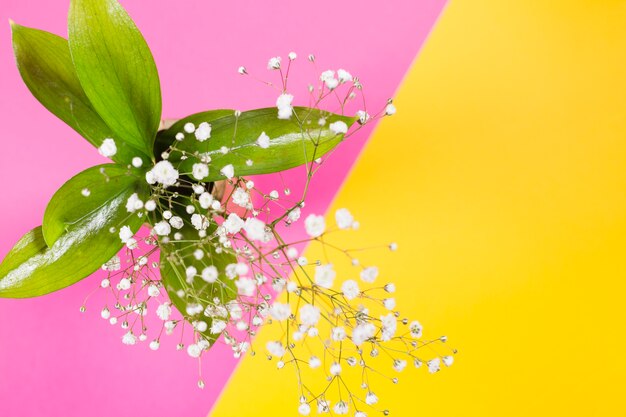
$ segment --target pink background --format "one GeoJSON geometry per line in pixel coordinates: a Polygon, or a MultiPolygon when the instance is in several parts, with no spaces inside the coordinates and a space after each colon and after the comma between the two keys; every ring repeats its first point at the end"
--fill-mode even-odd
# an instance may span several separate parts
{"type": "MultiPolygon", "coordinates": [[[[277,93],[237,74],[237,66],[244,65],[264,79],[276,79],[264,68],[269,57],[295,51],[300,55],[293,72],[294,96],[304,96],[304,85],[317,77],[304,58],[311,52],[318,57],[318,70],[342,67],[361,77],[370,108],[378,109],[392,96],[443,6],[444,0],[407,0],[386,2],[317,0],[314,7],[308,2],[284,1],[153,1],[122,0],[150,44],[160,72],[165,117],[180,117],[200,110],[222,107],[242,109],[272,106],[277,93]]],[[[196,389],[197,366],[186,354],[175,351],[175,339],[163,339],[161,350],[152,353],[145,344],[129,348],[121,344],[122,329],[111,326],[98,316],[105,298],[101,291],[91,298],[83,315],[78,310],[85,296],[101,281],[95,275],[68,289],[41,298],[26,300],[0,300],[0,416],[93,416],[168,415],[205,416],[237,363],[224,345],[212,349],[202,362],[206,389],[196,389]]],[[[85,168],[104,161],[90,145],[43,108],[23,85],[13,60],[8,20],[64,35],[68,0],[0,0],[0,22],[6,22],[0,34],[0,125],[4,129],[0,159],[0,178],[3,188],[0,198],[0,257],[4,256],[23,234],[40,223],[47,201],[62,183],[85,168]]],[[[334,154],[332,162],[319,171],[306,210],[323,214],[371,131],[371,126],[350,139],[334,154]]],[[[300,176],[288,184],[295,192],[302,183],[300,176]]],[[[268,187],[277,179],[263,178],[258,181],[268,187]]]]}

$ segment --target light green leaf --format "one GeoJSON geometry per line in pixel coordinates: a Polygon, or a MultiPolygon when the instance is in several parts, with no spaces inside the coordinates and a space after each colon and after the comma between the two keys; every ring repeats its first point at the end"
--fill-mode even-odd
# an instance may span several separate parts
{"type": "MultiPolygon", "coordinates": [[[[85,94],[76,75],[66,40],[51,33],[18,25],[12,22],[11,26],[14,52],[19,71],[25,83],[31,92],[41,104],[75,130],[96,147],[100,146],[105,138],[113,137],[115,135],[94,109],[85,94]]],[[[121,141],[117,141],[117,153],[111,158],[115,161],[125,164],[129,164],[134,156],[142,156],[147,162],[148,158],[144,154],[121,141]]]]}
{"type": "Polygon", "coordinates": [[[101,117],[116,134],[113,139],[125,141],[151,156],[154,139],[160,122],[161,112],[161,94],[158,73],[151,53],[143,37],[127,13],[116,0],[72,0],[68,19],[69,47],[79,80],[87,96],[101,117]]]}
{"type": "MultiPolygon", "coordinates": [[[[67,287],[88,276],[110,259],[119,251],[122,245],[117,230],[124,225],[128,225],[133,232],[137,231],[143,222],[137,215],[128,213],[125,206],[128,198],[135,191],[134,187],[129,187],[122,192],[112,196],[100,206],[64,227],[64,233],[56,238],[51,246],[46,245],[41,227],[36,228],[21,239],[0,264],[0,298],[22,298],[40,296],[67,287]]],[[[84,196],[79,195],[71,199],[67,198],[66,204],[70,205],[84,196]]],[[[71,207],[67,210],[60,210],[56,213],[78,213],[71,207]]],[[[58,225],[55,218],[52,222],[54,231],[53,236],[57,233],[58,225]]],[[[60,193],[69,196],[63,186],[60,193]]]]}
{"type": "Polygon", "coordinates": [[[207,182],[225,179],[219,170],[232,163],[235,176],[263,174],[281,171],[311,162],[327,153],[343,140],[344,134],[335,134],[329,127],[331,123],[342,121],[349,127],[357,120],[353,117],[348,117],[311,108],[295,107],[293,117],[288,120],[277,119],[277,108],[266,108],[244,112],[237,118],[232,110],[219,110],[195,114],[177,122],[169,129],[159,134],[159,143],[171,143],[178,151],[172,151],[168,160],[176,165],[182,174],[191,174],[193,163],[198,163],[202,154],[210,156],[209,176],[202,180],[207,182]],[[185,123],[192,123],[197,127],[205,121],[211,125],[211,137],[203,141],[196,140],[195,134],[185,133],[184,128],[185,123]],[[263,148],[256,143],[263,131],[269,138],[269,148],[263,148]],[[175,135],[181,132],[186,135],[183,141],[176,141],[175,135]],[[229,148],[227,153],[222,153],[222,147],[229,148]],[[320,125],[319,120],[324,119],[324,124],[320,125]],[[187,159],[181,158],[183,151],[187,159]],[[250,166],[247,161],[253,161],[250,166]]]}
{"type": "Polygon", "coordinates": [[[198,231],[186,224],[179,232],[183,235],[182,239],[160,244],[161,252],[160,258],[161,272],[161,280],[173,304],[189,322],[200,321],[207,323],[208,329],[203,333],[208,343],[213,343],[219,335],[210,333],[212,320],[201,313],[195,316],[190,316],[186,311],[189,304],[198,304],[205,308],[211,305],[215,305],[214,298],[219,299],[219,304],[223,306],[236,298],[237,292],[233,280],[225,276],[225,270],[226,266],[237,262],[236,257],[230,252],[217,253],[214,246],[218,237],[211,236],[217,226],[213,222],[207,231],[207,238],[202,239],[198,237],[198,231]],[[213,283],[205,282],[201,277],[202,271],[209,266],[215,266],[219,274],[217,281],[213,283]],[[191,266],[197,269],[197,275],[192,279],[187,279],[186,270],[191,266]],[[195,249],[201,249],[205,254],[203,258],[198,261],[194,256],[195,249]],[[182,291],[183,296],[178,295],[182,291]]]}
{"type": "Polygon", "coordinates": [[[136,192],[143,202],[148,194],[147,185],[142,179],[142,173],[114,164],[105,164],[89,168],[70,179],[53,195],[46,208],[42,225],[44,238],[48,246],[52,246],[56,240],[87,216],[105,206],[112,200],[121,195],[129,196],[136,192]]]}

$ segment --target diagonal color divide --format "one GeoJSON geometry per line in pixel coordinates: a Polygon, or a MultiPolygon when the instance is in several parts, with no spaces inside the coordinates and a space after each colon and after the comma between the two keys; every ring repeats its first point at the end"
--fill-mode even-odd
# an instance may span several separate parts
{"type": "MultiPolygon", "coordinates": [[[[397,302],[404,316],[421,319],[427,336],[450,335],[450,343],[461,350],[453,367],[431,376],[422,370],[405,370],[398,385],[384,384],[376,391],[394,416],[599,416],[622,415],[626,406],[623,390],[626,361],[621,351],[626,339],[623,330],[626,314],[623,307],[626,242],[626,78],[626,31],[624,2],[553,1],[540,2],[485,0],[450,4],[421,56],[404,82],[396,101],[399,114],[382,122],[329,211],[347,205],[363,225],[357,236],[363,245],[397,240],[400,250],[380,263],[381,277],[398,283],[397,302]],[[381,210],[381,205],[394,207],[392,216],[381,210]]],[[[244,359],[211,417],[297,415],[297,392],[293,372],[287,367],[280,371],[261,356],[244,359]]],[[[263,331],[258,340],[259,351],[272,334],[263,331]]],[[[338,278],[354,277],[348,269],[338,278]]],[[[315,260],[316,252],[306,254],[315,260]]]]}
{"type": "MultiPolygon", "coordinates": [[[[396,89],[443,7],[444,0],[397,0],[392,7],[356,2],[317,1],[315,8],[304,2],[283,1],[265,2],[252,1],[220,2],[154,0],[147,6],[137,0],[122,0],[148,40],[157,61],[164,94],[164,115],[174,117],[206,109],[262,107],[274,102],[277,94],[237,75],[236,68],[243,64],[265,79],[270,77],[264,67],[269,57],[295,50],[300,56],[293,74],[309,80],[319,75],[309,70],[305,56],[315,52],[320,69],[343,67],[359,75],[366,88],[368,104],[381,107],[396,89]]],[[[176,339],[163,339],[161,350],[152,353],[145,344],[131,348],[121,345],[122,329],[111,327],[98,316],[107,300],[100,291],[90,298],[85,315],[77,312],[85,296],[96,287],[101,277],[97,274],[73,287],[37,300],[4,300],[0,305],[0,376],[0,395],[0,416],[61,415],[65,416],[164,415],[205,416],[237,363],[227,348],[219,345],[203,358],[204,390],[196,389],[197,366],[185,353],[175,351],[176,339]]],[[[37,192],[25,193],[23,181],[4,181],[4,196],[21,196],[18,204],[2,204],[0,220],[0,256],[4,255],[23,233],[41,222],[46,202],[63,181],[86,167],[102,162],[72,131],[48,114],[30,95],[20,80],[13,61],[8,29],[0,43],[0,85],[4,94],[0,98],[0,121],[6,138],[22,138],[4,141],[0,159],[0,178],[12,178],[28,164],[28,181],[37,185],[37,192]]],[[[333,155],[333,163],[326,166],[316,178],[316,194],[309,197],[307,210],[324,213],[371,131],[366,130],[346,143],[333,155]]],[[[0,21],[13,20],[61,34],[65,33],[66,4],[39,0],[32,2],[11,2],[0,11],[0,21]]]]}

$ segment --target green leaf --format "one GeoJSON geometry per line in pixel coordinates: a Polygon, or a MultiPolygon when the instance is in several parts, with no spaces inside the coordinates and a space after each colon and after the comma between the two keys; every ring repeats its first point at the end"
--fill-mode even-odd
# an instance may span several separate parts
{"type": "MultiPolygon", "coordinates": [[[[173,304],[185,318],[188,322],[203,321],[209,326],[203,334],[209,343],[213,343],[220,334],[212,334],[210,330],[212,322],[211,318],[201,314],[190,316],[186,311],[189,304],[200,304],[205,308],[210,305],[215,305],[214,298],[219,299],[221,305],[225,305],[236,298],[237,290],[233,280],[226,277],[225,272],[226,266],[237,262],[236,256],[229,252],[216,253],[215,247],[217,236],[212,236],[217,226],[213,221],[207,230],[207,237],[203,239],[198,237],[198,231],[187,224],[179,231],[182,235],[182,239],[160,244],[161,252],[160,258],[161,272],[161,280],[173,304]],[[213,283],[205,282],[201,277],[202,271],[209,266],[215,266],[219,274],[217,281],[213,283]],[[197,269],[197,275],[192,279],[187,279],[186,270],[191,266],[197,269]],[[194,257],[195,249],[201,249],[205,254],[203,258],[199,260],[194,257]]],[[[181,214],[183,218],[188,217],[181,214]]]]}
{"type": "Polygon", "coordinates": [[[207,182],[225,179],[220,171],[225,165],[233,164],[235,176],[263,174],[281,171],[311,162],[327,153],[343,140],[344,135],[332,132],[329,126],[333,122],[342,121],[349,127],[356,121],[356,117],[348,117],[311,108],[294,107],[294,116],[288,120],[277,119],[277,108],[266,108],[244,112],[237,118],[232,110],[217,110],[192,115],[177,122],[169,129],[159,133],[159,143],[173,144],[177,151],[172,151],[168,161],[178,165],[179,172],[190,175],[194,163],[198,163],[202,154],[210,156],[209,176],[202,180],[207,182]],[[185,133],[184,128],[185,123],[193,123],[197,128],[203,121],[211,124],[211,135],[209,139],[202,141],[197,140],[194,134],[185,133]],[[270,139],[268,148],[262,148],[257,144],[257,140],[263,131],[270,139]],[[180,142],[176,141],[176,134],[181,132],[185,134],[185,138],[180,142]],[[223,146],[230,150],[225,154],[221,151],[223,146]],[[326,120],[324,125],[319,124],[320,119],[326,120]],[[253,162],[251,166],[247,164],[248,159],[253,162]],[[186,158],[181,157],[183,151],[186,158]]]}
{"type": "MultiPolygon", "coordinates": [[[[55,206],[64,199],[69,208],[65,209],[56,207],[52,212],[56,212],[62,218],[61,214],[70,213],[71,223],[64,225],[64,233],[57,237],[52,245],[48,246],[44,238],[44,231],[39,227],[25,235],[9,253],[0,265],[0,298],[23,298],[43,295],[67,287],[88,276],[115,255],[122,246],[117,230],[124,225],[128,225],[133,232],[137,232],[143,221],[134,214],[128,213],[125,206],[128,198],[136,190],[134,186],[128,187],[121,192],[111,196],[98,207],[78,218],[79,210],[75,207],[82,205],[80,191],[73,188],[80,174],[62,187],[52,199],[55,206]]],[[[50,235],[54,237],[58,233],[59,225],[56,216],[47,218],[52,223],[50,235]]]]}
{"type": "Polygon", "coordinates": [[[143,37],[129,16],[116,0],[72,0],[68,19],[69,47],[79,80],[87,96],[101,117],[116,134],[113,139],[122,140],[151,155],[154,139],[159,126],[161,114],[161,94],[158,73],[151,53],[143,37]]]}
{"type": "Polygon", "coordinates": [[[48,246],[52,246],[56,240],[87,216],[105,206],[121,195],[129,196],[136,192],[144,202],[148,194],[147,187],[141,177],[141,173],[116,164],[105,164],[89,168],[70,179],[53,196],[46,208],[42,225],[44,238],[48,246]]]}
{"type": "MultiPolygon", "coordinates": [[[[60,37],[47,32],[18,25],[11,22],[14,53],[19,71],[25,83],[31,92],[41,104],[75,130],[96,147],[100,146],[105,138],[115,136],[111,130],[94,109],[84,92],[80,84],[73,65],[67,41],[60,37]]],[[[134,156],[142,156],[145,161],[149,160],[142,152],[130,147],[125,142],[117,141],[117,153],[111,158],[115,161],[125,164],[129,164],[134,156]]]]}

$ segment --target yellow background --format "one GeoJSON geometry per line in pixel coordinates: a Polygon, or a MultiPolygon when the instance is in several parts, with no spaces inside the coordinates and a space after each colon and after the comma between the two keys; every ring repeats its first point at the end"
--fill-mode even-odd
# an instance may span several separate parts
{"type": "MultiPolygon", "coordinates": [[[[624,292],[626,240],[626,1],[601,0],[575,1],[451,1],[400,90],[396,102],[399,114],[382,122],[332,208],[348,206],[363,224],[357,238],[364,243],[398,241],[400,249],[394,256],[382,255],[381,271],[399,285],[398,306],[404,314],[420,319],[430,337],[445,333],[459,352],[453,367],[431,376],[420,370],[409,370],[398,386],[383,384],[376,390],[391,408],[392,416],[626,416],[626,378],[624,292]]],[[[296,416],[297,400],[294,376],[260,357],[245,357],[211,416],[296,416]]],[[[261,331],[258,346],[264,346],[270,335],[261,331]]]]}

